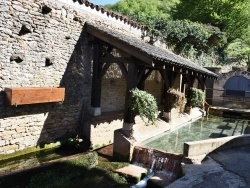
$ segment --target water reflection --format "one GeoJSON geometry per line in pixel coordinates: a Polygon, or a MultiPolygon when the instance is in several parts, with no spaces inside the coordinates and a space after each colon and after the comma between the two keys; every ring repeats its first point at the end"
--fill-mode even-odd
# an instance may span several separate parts
{"type": "Polygon", "coordinates": [[[212,138],[216,138],[229,136],[233,136],[245,134],[250,134],[250,121],[243,119],[226,118],[213,116],[208,116],[188,124],[170,132],[150,139],[143,142],[142,144],[149,147],[160,150],[164,150],[170,152],[178,153],[182,153],[183,147],[183,143],[191,141],[203,140],[212,138]]]}

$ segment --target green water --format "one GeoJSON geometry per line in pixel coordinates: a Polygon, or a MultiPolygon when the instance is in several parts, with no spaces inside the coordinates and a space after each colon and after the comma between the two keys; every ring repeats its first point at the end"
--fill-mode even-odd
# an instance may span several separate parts
{"type": "Polygon", "coordinates": [[[147,140],[142,143],[144,145],[148,147],[160,150],[164,150],[169,152],[178,153],[183,153],[183,143],[185,142],[201,140],[230,136],[235,136],[245,134],[250,134],[250,121],[243,119],[227,118],[212,116],[204,117],[196,121],[185,125],[175,130],[147,140]]]}

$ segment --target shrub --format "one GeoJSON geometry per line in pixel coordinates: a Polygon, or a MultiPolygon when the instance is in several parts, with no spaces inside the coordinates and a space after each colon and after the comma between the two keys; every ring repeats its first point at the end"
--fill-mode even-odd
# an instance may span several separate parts
{"type": "Polygon", "coordinates": [[[170,88],[168,91],[168,92],[170,95],[170,99],[169,99],[173,106],[173,107],[178,108],[179,108],[181,114],[182,112],[183,114],[185,104],[186,102],[185,94],[180,91],[177,90],[173,88],[170,88]]]}
{"type": "Polygon", "coordinates": [[[201,89],[191,88],[190,88],[188,92],[187,101],[187,106],[198,107],[202,106],[205,102],[205,94],[201,89]]]}
{"type": "Polygon", "coordinates": [[[142,119],[147,125],[150,124],[155,124],[158,114],[158,108],[156,100],[154,96],[149,93],[145,91],[140,90],[136,88],[130,91],[131,95],[129,102],[129,108],[130,106],[132,110],[137,111],[142,119]],[[146,120],[147,118],[147,122],[146,120]]]}

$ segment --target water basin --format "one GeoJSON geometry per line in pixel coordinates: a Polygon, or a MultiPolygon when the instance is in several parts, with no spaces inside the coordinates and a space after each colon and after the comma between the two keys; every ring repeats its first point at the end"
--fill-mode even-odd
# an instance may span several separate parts
{"type": "Polygon", "coordinates": [[[168,152],[175,153],[183,153],[183,146],[184,142],[188,142],[192,141],[203,140],[213,138],[217,138],[229,136],[235,136],[245,134],[250,134],[250,121],[245,119],[241,119],[229,118],[213,116],[207,116],[198,120],[191,122],[171,131],[149,139],[142,142],[142,145],[152,148],[160,150],[164,150],[168,152]]]}

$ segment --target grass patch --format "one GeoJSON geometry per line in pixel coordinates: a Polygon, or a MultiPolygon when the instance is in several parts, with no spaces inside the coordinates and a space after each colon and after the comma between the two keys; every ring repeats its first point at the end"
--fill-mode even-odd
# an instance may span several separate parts
{"type": "Polygon", "coordinates": [[[22,171],[22,172],[0,177],[0,187],[3,188],[16,187],[39,188],[66,187],[78,188],[79,187],[103,188],[112,187],[130,187],[131,183],[128,183],[127,179],[117,173],[115,173],[115,169],[128,165],[128,163],[108,162],[104,162],[98,161],[98,156],[96,152],[91,152],[86,154],[78,156],[78,157],[64,161],[54,163],[40,167],[22,171]]]}

